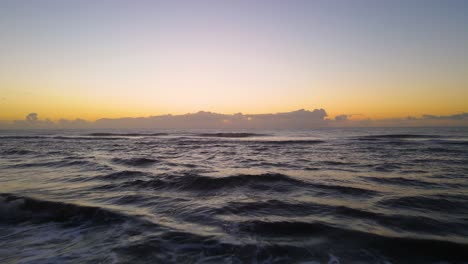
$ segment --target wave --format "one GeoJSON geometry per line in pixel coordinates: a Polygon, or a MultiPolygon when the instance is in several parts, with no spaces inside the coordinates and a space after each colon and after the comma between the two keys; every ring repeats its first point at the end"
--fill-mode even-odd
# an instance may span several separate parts
{"type": "Polygon", "coordinates": [[[253,220],[240,223],[238,228],[242,231],[266,236],[287,236],[302,237],[314,235],[318,236],[335,237],[339,235],[347,238],[359,236],[368,236],[369,234],[363,232],[335,227],[324,223],[318,222],[279,221],[275,222],[257,220],[253,220]]]}
{"type": "Polygon", "coordinates": [[[98,137],[114,137],[118,136],[131,137],[149,137],[166,136],[170,134],[166,133],[89,133],[91,134],[86,134],[87,136],[98,137]]]}
{"type": "Polygon", "coordinates": [[[374,223],[381,226],[395,231],[399,233],[403,231],[422,234],[446,236],[457,235],[461,237],[468,235],[468,223],[463,223],[455,221],[442,221],[427,217],[419,216],[412,216],[397,214],[386,214],[368,211],[345,206],[336,206],[324,204],[308,202],[288,202],[277,200],[266,200],[268,201],[246,202],[231,202],[215,211],[216,214],[225,214],[240,215],[246,217],[269,217],[273,216],[290,217],[316,216],[329,218],[354,220],[356,219],[374,223]]]}
{"type": "Polygon", "coordinates": [[[339,263],[333,255],[329,254],[327,248],[313,249],[307,248],[303,245],[292,245],[272,243],[262,243],[259,241],[251,241],[247,240],[240,243],[233,241],[225,241],[209,236],[201,236],[183,232],[168,232],[160,236],[155,236],[148,239],[117,248],[115,251],[120,255],[125,256],[125,260],[139,260],[129,262],[148,263],[323,263],[310,260],[323,260],[324,263],[339,263]]]}
{"type": "Polygon", "coordinates": [[[201,134],[196,134],[196,136],[205,137],[211,137],[230,138],[241,138],[252,137],[263,136],[267,136],[267,134],[249,133],[199,133],[201,134]]]}
{"type": "Polygon", "coordinates": [[[132,178],[145,176],[148,175],[147,173],[139,171],[135,171],[125,170],[124,171],[120,171],[111,173],[104,175],[95,177],[98,179],[107,180],[119,180],[132,178]]]}
{"type": "Polygon", "coordinates": [[[418,158],[410,160],[411,163],[420,164],[438,164],[436,163],[443,164],[449,164],[460,165],[464,165],[466,164],[466,160],[462,159],[454,159],[454,157],[450,157],[444,158],[436,157],[438,158],[418,158]]]}
{"type": "Polygon", "coordinates": [[[343,229],[320,223],[280,222],[271,223],[258,221],[254,222],[242,222],[237,225],[245,235],[256,231],[265,231],[275,233],[276,228],[287,237],[289,229],[299,236],[290,240],[297,242],[287,243],[263,242],[254,232],[252,239],[246,239],[239,243],[218,240],[214,237],[202,237],[182,232],[169,232],[160,237],[153,237],[149,240],[141,241],[115,249],[118,253],[128,257],[138,255],[143,262],[186,262],[189,256],[197,258],[188,262],[206,263],[339,263],[342,258],[344,263],[428,263],[465,262],[468,258],[467,245],[453,242],[430,239],[420,239],[400,237],[390,237],[343,229]],[[172,246],[176,251],[165,249],[164,246],[172,246]],[[304,227],[307,235],[300,233],[304,227]],[[328,239],[328,235],[332,235],[332,239],[328,239]],[[318,237],[312,237],[315,233],[318,237]],[[163,243],[169,241],[169,245],[163,243]]]}
{"type": "Polygon", "coordinates": [[[119,158],[113,158],[111,161],[114,163],[124,165],[138,167],[143,167],[152,165],[159,162],[158,160],[147,158],[131,158],[127,159],[119,158]]]}
{"type": "Polygon", "coordinates": [[[313,183],[315,184],[309,184],[313,187],[314,187],[320,191],[322,191],[317,194],[322,195],[329,195],[329,191],[336,195],[350,195],[355,196],[370,197],[378,195],[379,193],[378,191],[366,189],[355,187],[340,185],[335,185],[317,184],[313,183]]]}
{"type": "MultiPolygon", "coordinates": [[[[270,150],[269,148],[265,148],[265,146],[268,147],[279,145],[312,145],[324,143],[327,141],[320,140],[310,139],[312,140],[302,139],[279,140],[271,139],[260,139],[234,140],[224,140],[220,139],[214,140],[197,140],[193,138],[175,138],[175,144],[184,146],[189,145],[189,146],[200,145],[209,145],[213,144],[212,147],[223,147],[229,144],[240,144],[249,145],[253,147],[255,146],[259,149],[256,150],[270,150]]],[[[146,144],[145,142],[140,144],[146,144]]]]}
{"type": "Polygon", "coordinates": [[[310,216],[339,215],[346,217],[371,218],[375,217],[376,214],[358,209],[342,206],[335,206],[317,203],[307,202],[290,202],[273,199],[264,201],[248,202],[230,202],[218,209],[217,213],[222,214],[232,214],[246,216],[268,216],[272,215],[277,216],[288,216],[292,217],[303,216],[310,216]]]}
{"type": "Polygon", "coordinates": [[[91,137],[73,136],[53,136],[55,137],[50,137],[51,139],[68,140],[90,140],[94,141],[99,140],[122,140],[126,138],[120,137],[91,137]]]}
{"type": "Polygon", "coordinates": [[[446,235],[457,234],[461,236],[466,235],[468,224],[456,222],[443,221],[421,216],[412,216],[396,214],[386,214],[359,209],[346,206],[338,205],[337,206],[325,204],[309,202],[288,202],[273,199],[273,200],[250,202],[229,202],[224,206],[216,210],[215,214],[230,214],[252,217],[264,217],[273,216],[292,217],[317,216],[329,218],[350,219],[355,219],[364,220],[368,222],[372,221],[384,227],[401,232],[402,230],[412,232],[418,232],[426,234],[435,234],[446,235]]]}
{"type": "Polygon", "coordinates": [[[1,154],[8,155],[16,155],[20,156],[32,154],[37,153],[35,152],[30,150],[18,149],[9,149],[1,152],[1,154]]]}
{"type": "Polygon", "coordinates": [[[98,137],[78,136],[54,136],[48,135],[50,136],[0,136],[0,139],[23,139],[27,140],[32,139],[56,140],[94,140],[92,141],[101,140],[120,140],[125,139],[127,138],[119,137],[98,137]]]}
{"type": "Polygon", "coordinates": [[[393,164],[389,163],[387,164],[381,164],[373,166],[373,168],[375,171],[382,172],[391,172],[396,170],[400,170],[401,168],[402,167],[398,164],[393,164]]]}
{"type": "MultiPolygon", "coordinates": [[[[131,232],[140,238],[129,242],[125,237],[125,243],[118,241],[113,249],[119,256],[134,259],[153,261],[163,254],[182,254],[185,259],[191,256],[196,258],[201,250],[212,260],[221,260],[223,256],[236,256],[248,262],[254,258],[267,261],[271,257],[284,257],[289,262],[303,258],[307,259],[328,256],[328,252],[333,251],[339,256],[348,252],[365,249],[371,251],[366,253],[388,259],[395,263],[408,262],[428,262],[445,260],[455,262],[468,260],[468,245],[448,240],[443,241],[437,238],[418,238],[406,236],[391,236],[356,229],[346,226],[340,226],[318,221],[307,222],[299,221],[279,221],[253,220],[226,222],[223,231],[247,238],[245,243],[232,243],[221,240],[217,236],[205,235],[165,228],[161,229],[159,225],[142,221],[135,217],[104,208],[46,200],[10,194],[0,194],[0,223],[11,225],[23,224],[61,223],[67,226],[89,224],[109,228],[109,232],[115,228],[120,228],[131,219],[131,232]],[[289,239],[300,243],[275,243],[274,239],[262,245],[248,244],[249,237],[253,237],[257,241],[267,238],[289,239]],[[314,246],[310,248],[306,241],[315,240],[314,246]],[[148,232],[148,228],[154,228],[152,232],[148,232]]],[[[292,204],[277,200],[269,200],[268,205],[283,207],[293,206],[292,210],[303,211],[323,205],[292,204]]],[[[355,214],[371,218],[375,217],[372,213],[350,208],[332,206],[328,209],[331,214],[334,209],[340,213],[349,210],[355,214]]],[[[124,196],[116,202],[122,204],[139,202],[149,198],[137,195],[124,196]]],[[[410,219],[413,226],[422,225],[429,229],[426,218],[410,219]]],[[[405,224],[400,218],[387,218],[388,223],[405,224]]],[[[349,258],[367,259],[371,263],[371,259],[358,255],[354,255],[349,258]]],[[[238,203],[240,212],[251,209],[238,203]]],[[[260,210],[265,205],[258,203],[251,205],[260,210]]],[[[445,225],[437,222],[440,228],[445,225]]]]}
{"type": "MultiPolygon", "coordinates": [[[[233,189],[237,187],[243,187],[250,186],[255,188],[260,186],[254,186],[257,184],[266,184],[283,183],[293,185],[301,185],[306,184],[299,180],[294,179],[282,174],[266,173],[267,174],[255,175],[236,175],[224,177],[211,177],[192,174],[187,174],[183,176],[173,177],[167,177],[164,179],[153,179],[150,181],[150,185],[154,186],[174,188],[191,191],[216,191],[224,189],[233,189]]],[[[146,185],[149,182],[144,181],[137,183],[146,185]]]]}
{"type": "Polygon", "coordinates": [[[344,162],[338,161],[323,161],[319,163],[321,164],[333,166],[354,166],[358,164],[354,163],[344,162]]]}
{"type": "Polygon", "coordinates": [[[335,226],[321,222],[291,222],[285,221],[273,222],[254,220],[255,221],[240,222],[239,229],[243,232],[270,237],[294,237],[296,240],[299,237],[325,237],[330,241],[339,241],[340,244],[352,248],[374,248],[388,256],[394,256],[394,260],[398,263],[402,261],[406,262],[411,258],[419,262],[439,260],[468,261],[468,244],[464,244],[451,241],[447,241],[436,239],[427,239],[408,237],[394,237],[335,226]],[[426,253],[431,251],[431,255],[426,253]]]}
{"type": "Polygon", "coordinates": [[[45,136],[0,136],[0,139],[36,139],[49,138],[51,137],[45,136]]]}
{"type": "Polygon", "coordinates": [[[87,221],[91,221],[96,224],[106,224],[125,220],[125,216],[121,214],[105,209],[97,207],[86,206],[68,203],[42,200],[39,199],[2,193],[4,194],[0,194],[0,221],[13,224],[29,221],[35,223],[50,222],[48,221],[59,222],[71,222],[82,223],[87,221]]]}
{"type": "MultiPolygon", "coordinates": [[[[254,134],[247,136],[242,135],[226,136],[215,136],[211,134],[209,136],[203,136],[207,138],[206,139],[187,137],[180,137],[168,139],[168,141],[175,144],[179,146],[184,146],[199,147],[202,145],[210,145],[214,147],[224,147],[228,144],[241,144],[255,146],[259,149],[256,150],[271,150],[268,148],[264,148],[267,147],[278,145],[312,145],[326,143],[326,141],[314,139],[289,139],[285,140],[265,139],[252,139],[234,140],[237,138],[242,138],[255,137],[263,134],[254,134]],[[226,140],[229,138],[234,138],[230,140],[226,140]]],[[[150,145],[158,145],[162,143],[158,142],[138,142],[135,144],[150,145]]]]}
{"type": "Polygon", "coordinates": [[[466,146],[468,145],[468,141],[466,140],[438,140],[433,143],[436,143],[448,145],[454,145],[454,146],[458,145],[462,146],[466,146]]]}
{"type": "Polygon", "coordinates": [[[464,196],[448,195],[434,195],[430,196],[406,196],[402,197],[385,199],[379,202],[379,204],[390,208],[394,208],[405,209],[415,211],[413,210],[428,212],[444,212],[456,214],[468,214],[468,197],[464,196]]]}
{"type": "Polygon", "coordinates": [[[260,144],[284,145],[291,145],[296,144],[305,145],[309,145],[325,143],[325,141],[321,140],[258,140],[253,142],[260,144]]]}
{"type": "Polygon", "coordinates": [[[465,152],[464,150],[451,148],[441,147],[429,147],[424,150],[428,152],[429,153],[460,153],[460,154],[465,152]]]}
{"type": "Polygon", "coordinates": [[[258,175],[238,175],[223,177],[213,177],[203,176],[191,173],[185,173],[187,174],[177,176],[169,175],[161,175],[150,180],[143,180],[139,179],[118,184],[119,185],[107,185],[99,187],[100,189],[107,188],[135,187],[140,188],[173,189],[198,192],[203,191],[202,193],[217,192],[221,190],[230,189],[241,187],[261,188],[262,185],[267,185],[272,186],[276,183],[282,183],[297,186],[307,184],[303,182],[281,174],[274,174],[270,173],[258,175]]]}
{"type": "Polygon", "coordinates": [[[431,188],[438,187],[443,187],[443,185],[437,183],[424,181],[413,179],[411,179],[400,177],[384,178],[386,177],[364,177],[363,175],[362,179],[375,182],[378,183],[394,185],[405,186],[418,187],[422,188],[433,187],[431,188]]]}
{"type": "Polygon", "coordinates": [[[193,189],[214,189],[212,190],[223,188],[236,188],[234,187],[249,185],[253,183],[267,183],[279,183],[281,182],[296,185],[304,184],[299,180],[294,179],[285,175],[276,173],[265,173],[267,174],[255,175],[236,175],[224,177],[215,177],[199,176],[189,177],[185,176],[181,179],[187,184],[184,184],[184,188],[193,189]]]}
{"type": "Polygon", "coordinates": [[[83,160],[72,160],[62,159],[64,160],[56,161],[41,162],[19,163],[9,166],[7,167],[14,168],[21,168],[40,167],[54,167],[56,168],[74,166],[99,168],[103,166],[97,163],[89,161],[83,160]]]}
{"type": "Polygon", "coordinates": [[[432,135],[414,134],[384,134],[380,135],[371,135],[356,137],[361,140],[366,140],[366,139],[370,140],[385,139],[423,139],[425,138],[430,139],[437,138],[441,138],[441,136],[437,135],[432,135]]]}
{"type": "Polygon", "coordinates": [[[110,184],[98,187],[99,189],[138,188],[169,189],[174,189],[193,192],[202,195],[216,194],[221,191],[225,191],[240,188],[252,189],[258,192],[264,192],[262,191],[285,193],[300,190],[311,191],[318,196],[349,195],[359,197],[371,197],[377,195],[377,191],[349,186],[314,183],[297,179],[278,173],[268,173],[255,175],[245,174],[235,175],[224,177],[213,177],[203,176],[191,173],[180,176],[166,175],[153,176],[150,180],[137,179],[116,184],[110,184]]]}

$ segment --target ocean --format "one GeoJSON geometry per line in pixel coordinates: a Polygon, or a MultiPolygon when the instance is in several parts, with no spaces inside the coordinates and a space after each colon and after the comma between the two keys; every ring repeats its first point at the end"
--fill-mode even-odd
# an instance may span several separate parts
{"type": "Polygon", "coordinates": [[[329,128],[308,130],[217,131],[212,130],[54,130],[0,131],[0,263],[317,263],[468,263],[468,128],[329,128]]]}

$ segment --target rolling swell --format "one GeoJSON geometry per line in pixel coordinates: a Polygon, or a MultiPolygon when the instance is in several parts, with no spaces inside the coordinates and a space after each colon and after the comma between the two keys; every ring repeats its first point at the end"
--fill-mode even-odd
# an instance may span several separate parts
{"type": "Polygon", "coordinates": [[[167,133],[89,133],[91,134],[86,134],[87,136],[98,137],[113,137],[117,136],[134,137],[153,137],[170,135],[167,133]]]}
{"type": "Polygon", "coordinates": [[[196,175],[198,176],[190,177],[184,176],[181,180],[185,181],[185,178],[188,184],[186,188],[203,189],[214,189],[223,188],[229,185],[229,188],[248,185],[254,183],[263,183],[267,184],[272,183],[280,183],[280,182],[294,185],[298,185],[303,184],[303,182],[292,178],[282,174],[266,173],[267,174],[255,175],[236,175],[224,177],[211,177],[196,175]]]}
{"type": "Polygon", "coordinates": [[[307,216],[311,215],[316,216],[339,215],[352,218],[372,218],[377,217],[377,214],[370,212],[343,206],[333,206],[320,203],[304,202],[289,202],[273,199],[271,200],[256,202],[230,202],[218,210],[217,213],[224,214],[230,214],[252,216],[265,216],[269,215],[282,216],[307,216]]]}
{"type": "Polygon", "coordinates": [[[71,136],[53,136],[55,137],[50,137],[50,139],[59,140],[79,140],[94,141],[101,140],[99,141],[107,140],[105,141],[112,140],[121,140],[126,138],[120,137],[89,137],[71,136]]]}
{"type": "Polygon", "coordinates": [[[65,160],[54,161],[40,162],[42,161],[25,163],[20,163],[9,166],[11,168],[29,168],[38,167],[53,168],[72,167],[70,166],[80,167],[87,168],[85,167],[92,168],[100,168],[103,166],[99,164],[91,161],[83,160],[71,160],[63,159],[65,160]]]}
{"type": "Polygon", "coordinates": [[[238,187],[246,187],[258,184],[268,184],[283,183],[293,185],[297,185],[306,184],[303,182],[281,174],[244,175],[237,175],[225,177],[212,177],[197,175],[198,174],[186,173],[188,174],[175,176],[173,175],[160,175],[150,180],[135,180],[122,183],[123,186],[130,187],[147,187],[159,189],[175,189],[198,192],[198,191],[215,192],[227,189],[234,189],[238,187]]]}
{"type": "Polygon", "coordinates": [[[376,139],[422,139],[426,138],[429,139],[436,138],[440,138],[441,136],[437,135],[433,135],[413,134],[383,134],[381,135],[371,135],[358,137],[358,139],[364,140],[369,139],[369,140],[376,139]]]}
{"type": "Polygon", "coordinates": [[[140,167],[149,166],[158,163],[159,161],[154,159],[146,158],[130,158],[126,159],[122,158],[113,158],[111,161],[116,164],[126,165],[129,166],[140,167]]]}
{"type": "Polygon", "coordinates": [[[266,134],[248,133],[200,133],[202,134],[197,134],[197,136],[204,137],[210,137],[229,138],[243,138],[250,137],[263,136],[267,136],[266,134]]]}
{"type": "Polygon", "coordinates": [[[462,214],[468,214],[468,197],[464,196],[460,197],[461,196],[442,195],[444,196],[431,195],[433,196],[406,196],[394,198],[385,199],[379,202],[381,205],[386,206],[392,208],[396,208],[410,210],[418,210],[428,212],[448,212],[462,214]]]}
{"type": "MultiPolygon", "coordinates": [[[[295,190],[311,191],[314,195],[321,196],[339,195],[361,197],[371,197],[377,195],[377,191],[349,186],[321,184],[297,179],[281,174],[269,173],[256,175],[242,174],[223,177],[212,177],[189,173],[182,175],[162,174],[164,175],[154,175],[148,180],[138,179],[115,184],[110,184],[99,187],[101,189],[105,188],[114,189],[122,187],[133,188],[173,189],[188,191],[203,195],[232,190],[239,188],[246,188],[262,192],[266,191],[270,192],[289,193],[295,190]]],[[[119,172],[116,176],[122,176],[119,172]]]]}
{"type": "Polygon", "coordinates": [[[440,259],[463,261],[468,260],[468,244],[464,244],[453,242],[430,239],[419,239],[408,237],[394,237],[379,235],[371,233],[343,228],[319,222],[308,223],[304,222],[288,222],[284,221],[278,222],[255,221],[251,221],[240,224],[241,231],[257,235],[277,237],[275,236],[296,237],[301,236],[308,237],[312,236],[321,237],[334,240],[340,240],[345,246],[353,248],[373,248],[377,251],[384,254],[394,256],[394,261],[403,260],[408,261],[416,256],[418,261],[432,261],[440,259]],[[427,254],[428,250],[432,254],[427,254]]]}
{"type": "Polygon", "coordinates": [[[41,200],[33,198],[18,196],[11,194],[0,194],[0,221],[15,224],[27,221],[35,223],[50,222],[68,222],[81,223],[90,221],[96,224],[104,224],[124,221],[126,216],[108,210],[96,207],[86,206],[60,202],[41,200]]]}
{"type": "Polygon", "coordinates": [[[294,144],[303,145],[312,145],[324,143],[326,142],[322,140],[263,140],[261,141],[256,141],[257,144],[263,144],[282,145],[296,145],[294,144]]]}
{"type": "Polygon", "coordinates": [[[73,136],[54,136],[50,135],[48,136],[0,136],[0,139],[4,139],[25,140],[33,140],[37,139],[42,140],[52,140],[56,141],[65,140],[89,140],[93,141],[102,140],[117,140],[126,139],[122,137],[93,137],[73,136]]]}
{"type": "Polygon", "coordinates": [[[293,217],[302,217],[309,216],[317,218],[358,220],[375,223],[381,226],[399,233],[403,231],[430,235],[437,234],[435,235],[448,236],[453,235],[461,237],[468,235],[468,225],[461,222],[448,222],[421,216],[410,216],[402,214],[387,214],[343,206],[334,206],[321,203],[303,202],[286,202],[278,200],[269,200],[260,202],[231,202],[216,211],[215,214],[232,215],[241,215],[247,217],[266,217],[270,216],[293,217]]]}
{"type": "Polygon", "coordinates": [[[23,136],[17,135],[19,136],[10,135],[12,136],[0,136],[0,139],[38,139],[49,138],[51,137],[45,136],[23,136]]]}
{"type": "Polygon", "coordinates": [[[437,143],[449,145],[453,145],[468,146],[468,141],[464,140],[466,141],[452,140],[447,140],[443,141],[438,141],[437,143]]]}
{"type": "Polygon", "coordinates": [[[130,178],[141,177],[146,175],[148,174],[140,171],[136,171],[124,170],[125,171],[120,171],[111,173],[104,175],[98,177],[98,179],[103,180],[125,180],[130,178]]]}
{"type": "Polygon", "coordinates": [[[409,186],[417,188],[437,188],[444,187],[444,185],[439,183],[423,181],[414,179],[411,179],[400,177],[385,178],[381,177],[361,177],[365,180],[372,181],[378,183],[393,185],[404,186],[409,186]]]}
{"type": "Polygon", "coordinates": [[[25,155],[34,154],[35,152],[30,150],[18,149],[8,149],[10,150],[5,150],[1,152],[1,154],[6,155],[16,155],[21,156],[25,155]]]}

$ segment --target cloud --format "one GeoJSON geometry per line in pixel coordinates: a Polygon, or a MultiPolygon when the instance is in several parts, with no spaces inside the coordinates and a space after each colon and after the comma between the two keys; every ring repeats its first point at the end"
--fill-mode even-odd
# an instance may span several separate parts
{"type": "Polygon", "coordinates": [[[329,119],[327,112],[323,109],[319,109],[309,110],[302,109],[295,111],[278,113],[260,114],[244,114],[240,113],[232,114],[224,114],[202,111],[178,115],[162,115],[146,117],[126,118],[115,118],[117,119],[104,118],[93,122],[80,119],[71,120],[65,119],[61,119],[55,122],[48,119],[43,120],[39,119],[38,113],[29,113],[24,120],[16,120],[12,122],[0,121],[0,128],[5,129],[94,129],[117,128],[144,128],[148,129],[155,128],[182,129],[303,129],[323,127],[380,127],[403,126],[468,126],[468,113],[464,113],[440,116],[427,114],[419,117],[410,116],[406,118],[374,119],[366,119],[354,120],[349,118],[355,114],[342,114],[337,116],[333,119],[329,119]]]}
{"type": "Polygon", "coordinates": [[[27,116],[25,120],[15,120],[8,128],[47,128],[54,129],[103,128],[173,128],[188,129],[192,128],[207,129],[221,129],[225,128],[240,129],[285,129],[306,128],[323,127],[327,126],[329,120],[326,120],[327,114],[324,109],[316,109],[312,111],[301,109],[299,110],[290,112],[266,114],[245,114],[239,113],[231,115],[202,111],[180,115],[164,115],[145,117],[111,119],[107,118],[100,119],[94,122],[90,122],[82,119],[77,119],[73,120],[61,119],[56,122],[48,120],[39,120],[37,113],[32,113],[27,116]]]}
{"type": "Polygon", "coordinates": [[[348,119],[348,115],[343,114],[341,115],[335,116],[335,121],[341,122],[343,121],[347,121],[348,119]]]}
{"type": "Polygon", "coordinates": [[[27,115],[25,119],[26,121],[31,122],[36,122],[38,119],[38,114],[36,113],[31,113],[27,115]]]}
{"type": "Polygon", "coordinates": [[[60,128],[89,128],[92,126],[92,122],[91,122],[81,119],[77,118],[79,119],[72,120],[64,119],[60,119],[55,125],[60,128]]]}
{"type": "Polygon", "coordinates": [[[395,118],[383,119],[354,121],[352,123],[353,126],[384,126],[388,127],[393,126],[403,126],[401,127],[417,126],[468,126],[468,113],[459,113],[461,114],[443,115],[436,115],[426,114],[419,117],[411,116],[404,118],[395,118]]]}
{"type": "Polygon", "coordinates": [[[101,128],[129,128],[133,127],[144,128],[213,128],[217,129],[228,128],[241,129],[256,128],[260,129],[303,128],[321,127],[326,126],[327,122],[324,118],[328,115],[324,109],[316,109],[312,111],[301,109],[296,111],[290,112],[270,114],[257,114],[253,115],[249,114],[245,115],[241,113],[230,115],[201,111],[196,113],[192,113],[181,115],[169,115],[155,116],[143,118],[100,119],[95,122],[95,126],[101,128]]]}
{"type": "Polygon", "coordinates": [[[92,123],[88,121],[81,119],[69,120],[65,119],[61,119],[56,122],[52,121],[49,119],[40,120],[38,113],[31,113],[26,116],[24,120],[15,120],[11,123],[4,121],[0,122],[0,128],[5,129],[57,129],[90,128],[92,123]]]}
{"type": "Polygon", "coordinates": [[[461,114],[456,114],[443,116],[427,115],[423,115],[421,119],[430,120],[463,120],[467,119],[468,121],[468,113],[459,113],[461,114]]]}
{"type": "Polygon", "coordinates": [[[55,128],[55,123],[52,121],[48,119],[43,120],[39,120],[38,114],[33,112],[27,115],[24,120],[17,120],[13,121],[12,128],[17,128],[21,129],[26,128],[33,129],[31,128],[37,129],[35,128],[40,129],[55,128]]]}

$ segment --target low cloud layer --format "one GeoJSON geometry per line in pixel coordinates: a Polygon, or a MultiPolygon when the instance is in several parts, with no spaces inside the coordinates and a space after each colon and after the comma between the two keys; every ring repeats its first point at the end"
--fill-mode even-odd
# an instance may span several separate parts
{"type": "Polygon", "coordinates": [[[341,126],[347,126],[364,127],[368,126],[375,127],[406,127],[443,126],[468,126],[468,113],[459,113],[461,114],[445,115],[434,115],[426,114],[419,117],[410,116],[406,118],[399,118],[377,119],[371,119],[349,120],[347,117],[345,121],[341,118],[335,120],[342,121],[341,126]]]}
{"type": "Polygon", "coordinates": [[[282,113],[247,115],[240,113],[229,115],[202,111],[195,113],[180,115],[167,115],[137,118],[103,119],[96,120],[93,125],[99,128],[112,128],[116,127],[123,128],[208,128],[220,129],[224,128],[243,129],[249,128],[256,129],[294,128],[303,128],[322,127],[327,126],[328,121],[326,118],[328,113],[323,109],[316,109],[312,111],[302,109],[297,111],[282,113]]]}
{"type": "Polygon", "coordinates": [[[280,113],[264,114],[245,114],[239,113],[230,115],[201,111],[196,113],[192,113],[180,115],[165,115],[145,117],[129,118],[121,118],[113,119],[105,118],[94,121],[88,121],[81,119],[69,120],[65,119],[61,119],[57,121],[52,121],[48,119],[40,119],[38,113],[31,113],[26,116],[24,120],[17,120],[10,122],[0,121],[0,128],[5,129],[93,129],[116,128],[147,128],[204,129],[299,129],[329,127],[356,127],[379,126],[468,126],[468,113],[463,113],[443,116],[431,115],[427,114],[420,117],[413,117],[390,119],[366,119],[354,120],[350,117],[354,115],[343,114],[335,116],[333,119],[328,118],[327,112],[323,109],[316,109],[311,111],[302,109],[296,111],[280,113]]]}
{"type": "Polygon", "coordinates": [[[424,115],[423,114],[422,119],[429,120],[464,120],[468,119],[468,113],[460,113],[462,114],[457,114],[445,116],[426,115],[424,115]]]}
{"type": "Polygon", "coordinates": [[[349,120],[348,119],[348,115],[342,114],[343,115],[339,115],[335,117],[335,121],[340,122],[349,120]]]}

